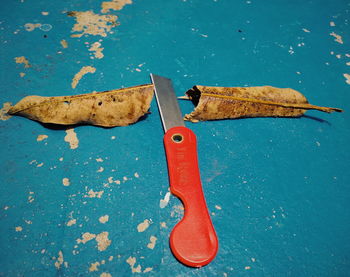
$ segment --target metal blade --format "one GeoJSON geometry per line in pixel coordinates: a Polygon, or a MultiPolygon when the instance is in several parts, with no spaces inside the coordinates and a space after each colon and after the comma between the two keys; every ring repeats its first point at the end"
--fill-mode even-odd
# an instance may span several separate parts
{"type": "Polygon", "coordinates": [[[173,127],[181,126],[185,126],[179,106],[176,97],[175,93],[172,86],[171,80],[157,75],[151,74],[151,79],[154,86],[157,102],[161,117],[164,130],[166,132],[173,127]]]}

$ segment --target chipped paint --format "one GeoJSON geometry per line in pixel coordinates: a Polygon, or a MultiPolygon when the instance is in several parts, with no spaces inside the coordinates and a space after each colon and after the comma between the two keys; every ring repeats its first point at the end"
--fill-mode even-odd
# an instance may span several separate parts
{"type": "Polygon", "coordinates": [[[78,238],[76,241],[78,244],[82,243],[84,244],[93,239],[96,238],[96,235],[88,232],[82,234],[82,239],[78,238]]]}
{"type": "Polygon", "coordinates": [[[18,227],[15,227],[15,231],[18,232],[20,232],[24,229],[20,226],[16,226],[18,227]]]}
{"type": "Polygon", "coordinates": [[[108,1],[102,2],[101,7],[102,8],[101,11],[103,13],[107,13],[111,10],[119,10],[123,9],[125,5],[130,4],[132,4],[132,0],[111,0],[113,1],[108,1]]]}
{"type": "Polygon", "coordinates": [[[329,34],[335,38],[334,41],[339,42],[337,43],[343,44],[343,42],[342,37],[334,32],[333,32],[329,34]]]}
{"type": "Polygon", "coordinates": [[[109,232],[102,232],[96,236],[97,246],[97,247],[99,251],[104,251],[108,248],[112,241],[108,239],[109,232]]]}
{"type": "Polygon", "coordinates": [[[135,171],[134,176],[135,178],[139,178],[139,174],[136,172],[135,171]]]}
{"type": "Polygon", "coordinates": [[[137,228],[138,232],[143,232],[149,227],[150,223],[151,222],[147,219],[145,219],[142,223],[138,224],[137,228]]]}
{"type": "Polygon", "coordinates": [[[57,260],[54,264],[57,269],[60,269],[64,261],[64,259],[62,251],[59,251],[58,254],[57,260]]]}
{"type": "Polygon", "coordinates": [[[159,205],[161,209],[165,208],[168,204],[169,202],[171,193],[169,192],[167,192],[164,197],[165,198],[160,200],[160,204],[159,205]]]}
{"type": "Polygon", "coordinates": [[[61,46],[64,48],[68,48],[68,42],[67,41],[63,39],[63,40],[60,41],[61,46]]]}
{"type": "Polygon", "coordinates": [[[130,266],[132,273],[141,273],[141,267],[139,264],[136,268],[135,266],[136,262],[136,257],[134,257],[130,256],[126,261],[130,266]]]}
{"type": "Polygon", "coordinates": [[[20,72],[19,74],[22,79],[26,74],[24,72],[20,72]]]}
{"type": "Polygon", "coordinates": [[[85,74],[90,73],[95,73],[96,70],[97,69],[91,66],[83,66],[78,73],[77,72],[73,78],[71,85],[73,89],[75,89],[81,79],[85,74]]]}
{"type": "Polygon", "coordinates": [[[90,267],[89,268],[89,272],[99,271],[98,270],[98,266],[100,266],[100,263],[98,262],[94,262],[96,263],[91,263],[90,267]]]}
{"type": "Polygon", "coordinates": [[[101,52],[105,49],[101,47],[101,43],[100,42],[96,42],[94,43],[93,43],[91,47],[90,46],[89,51],[93,52],[94,57],[98,59],[102,59],[104,56],[105,55],[101,52]]]}
{"type": "Polygon", "coordinates": [[[36,140],[39,142],[44,140],[48,138],[48,136],[46,135],[38,135],[36,140]]]}
{"type": "Polygon", "coordinates": [[[76,219],[72,219],[68,221],[66,225],[69,227],[76,224],[76,219]]]}
{"type": "Polygon", "coordinates": [[[350,74],[344,73],[343,76],[345,77],[346,81],[346,83],[350,85],[350,74]]]}
{"type": "Polygon", "coordinates": [[[91,189],[88,191],[88,195],[83,196],[85,197],[94,198],[101,198],[104,192],[103,190],[101,191],[96,191],[96,192],[91,189]]]}
{"type": "Polygon", "coordinates": [[[26,31],[30,32],[35,30],[36,28],[40,28],[41,26],[41,24],[39,23],[26,23],[24,26],[26,31]]]}
{"type": "Polygon", "coordinates": [[[70,186],[70,182],[69,178],[63,178],[62,180],[62,184],[65,186],[70,186]]]}
{"type": "Polygon", "coordinates": [[[182,217],[184,213],[184,207],[180,204],[178,205],[173,206],[173,210],[171,212],[170,216],[173,217],[182,217]]]}
{"type": "Polygon", "coordinates": [[[73,11],[68,13],[69,16],[75,17],[76,22],[71,31],[77,33],[70,36],[72,37],[76,37],[80,38],[84,35],[94,35],[94,36],[98,35],[103,37],[107,37],[107,33],[110,33],[112,28],[117,27],[117,21],[118,17],[115,15],[104,15],[96,14],[92,11],[88,11],[82,12],[73,11]]]}
{"type": "Polygon", "coordinates": [[[100,277],[112,277],[112,275],[111,274],[107,272],[104,272],[100,274],[100,277]]]}
{"type": "Polygon", "coordinates": [[[96,162],[103,162],[103,159],[102,158],[98,158],[97,157],[96,162]]]}
{"type": "Polygon", "coordinates": [[[99,172],[100,173],[104,171],[104,168],[103,167],[99,167],[99,169],[95,172],[99,172]]]}
{"type": "Polygon", "coordinates": [[[16,63],[19,64],[24,64],[24,68],[28,68],[31,67],[31,66],[27,58],[23,56],[19,56],[21,57],[16,57],[14,58],[16,63]]]}
{"type": "Polygon", "coordinates": [[[302,29],[302,30],[307,33],[310,33],[311,31],[305,28],[302,29]]]}
{"type": "Polygon", "coordinates": [[[330,24],[331,27],[335,27],[336,26],[335,22],[331,21],[330,24]]]}
{"type": "Polygon", "coordinates": [[[9,119],[13,116],[8,115],[7,113],[10,108],[11,108],[11,103],[9,102],[5,102],[4,104],[3,102],[3,106],[0,110],[0,120],[4,121],[9,119]]]}
{"type": "Polygon", "coordinates": [[[167,228],[167,226],[166,222],[160,222],[161,229],[162,228],[167,228]]]}
{"type": "Polygon", "coordinates": [[[108,222],[109,218],[109,215],[103,215],[105,216],[101,216],[99,219],[99,222],[103,224],[106,224],[104,223],[108,222]]]}
{"type": "Polygon", "coordinates": [[[68,142],[70,146],[70,149],[74,149],[78,148],[79,144],[79,139],[78,141],[77,135],[74,130],[74,128],[71,128],[66,130],[66,136],[64,137],[64,141],[68,142]]]}
{"type": "Polygon", "coordinates": [[[218,205],[215,205],[215,208],[218,210],[222,210],[222,207],[218,205]]]}
{"type": "Polygon", "coordinates": [[[156,244],[157,238],[155,236],[151,236],[150,239],[150,243],[147,244],[147,246],[148,248],[153,250],[156,244]]]}
{"type": "Polygon", "coordinates": [[[143,272],[144,273],[146,273],[151,271],[154,269],[152,267],[148,267],[144,269],[143,272]]]}

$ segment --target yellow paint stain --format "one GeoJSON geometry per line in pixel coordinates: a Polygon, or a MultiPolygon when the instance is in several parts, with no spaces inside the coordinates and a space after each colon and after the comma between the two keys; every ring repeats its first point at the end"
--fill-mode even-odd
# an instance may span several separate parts
{"type": "Polygon", "coordinates": [[[344,73],[343,76],[345,77],[346,81],[346,83],[350,85],[350,74],[344,73]]]}

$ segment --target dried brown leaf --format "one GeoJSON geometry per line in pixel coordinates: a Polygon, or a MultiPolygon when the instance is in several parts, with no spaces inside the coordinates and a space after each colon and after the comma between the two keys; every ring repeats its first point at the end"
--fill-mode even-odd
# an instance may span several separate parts
{"type": "Polygon", "coordinates": [[[21,100],[8,111],[8,114],[22,116],[44,123],[49,123],[66,125],[79,124],[88,124],[106,127],[125,126],[134,123],[148,111],[153,97],[153,85],[148,84],[128,88],[99,92],[70,96],[47,97],[35,96],[27,96],[21,100]]]}
{"type": "Polygon", "coordinates": [[[253,87],[219,87],[195,86],[186,93],[187,97],[196,105],[195,109],[192,113],[185,115],[184,119],[194,122],[209,120],[213,120],[233,118],[256,117],[300,117],[308,110],[312,109],[330,113],[335,111],[342,112],[342,110],[337,108],[321,107],[309,104],[306,98],[298,91],[288,88],[278,88],[269,86],[253,87]]]}

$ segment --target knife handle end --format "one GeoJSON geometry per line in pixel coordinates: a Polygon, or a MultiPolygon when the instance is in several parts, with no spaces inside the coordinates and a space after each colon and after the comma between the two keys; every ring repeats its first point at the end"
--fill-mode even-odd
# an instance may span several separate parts
{"type": "Polygon", "coordinates": [[[164,143],[166,152],[169,175],[170,187],[171,192],[179,198],[184,205],[184,216],[180,222],[175,226],[170,235],[170,246],[174,255],[179,261],[188,266],[195,267],[200,267],[208,264],[214,259],[218,250],[218,240],[207,208],[201,183],[198,164],[196,138],[195,134],[189,129],[185,127],[174,127],[167,131],[164,137],[164,143]]]}

